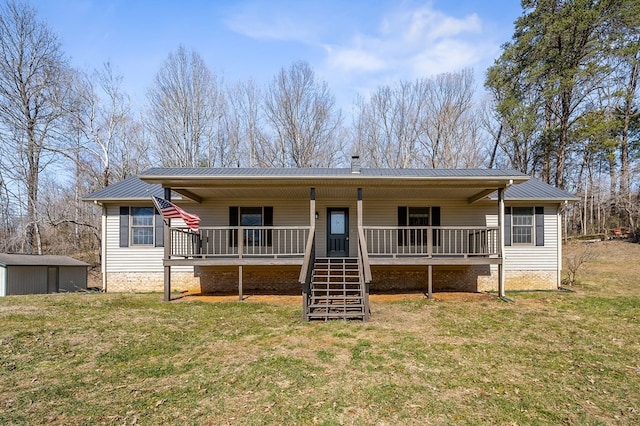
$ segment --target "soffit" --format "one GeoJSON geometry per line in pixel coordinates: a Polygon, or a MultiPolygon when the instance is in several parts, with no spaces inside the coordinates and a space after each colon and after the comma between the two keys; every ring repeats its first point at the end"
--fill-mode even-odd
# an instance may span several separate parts
{"type": "MultiPolygon", "coordinates": [[[[277,185],[268,187],[232,187],[184,188],[200,197],[203,201],[217,199],[241,199],[310,200],[310,186],[277,185]]],[[[412,187],[378,186],[376,187],[363,187],[363,200],[409,199],[467,199],[486,188],[464,188],[412,187]]],[[[316,200],[357,200],[357,187],[333,186],[321,186],[316,188],[316,200]]]]}

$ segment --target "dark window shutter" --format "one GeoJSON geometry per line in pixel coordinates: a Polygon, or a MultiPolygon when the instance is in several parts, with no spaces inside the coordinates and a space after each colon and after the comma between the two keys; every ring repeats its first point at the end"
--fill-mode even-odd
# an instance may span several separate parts
{"type": "Polygon", "coordinates": [[[119,247],[129,247],[129,206],[121,206],[120,208],[119,239],[119,247]]]}
{"type": "MultiPolygon", "coordinates": [[[[239,225],[239,207],[229,207],[229,226],[235,227],[239,225]]],[[[238,247],[238,233],[237,229],[233,229],[235,230],[230,230],[229,235],[229,247],[238,247]]]]}
{"type": "MultiPolygon", "coordinates": [[[[407,207],[399,206],[398,209],[398,226],[407,226],[407,207]]],[[[398,230],[398,245],[407,245],[408,242],[406,236],[406,230],[398,230]]]]}
{"type": "Polygon", "coordinates": [[[155,247],[164,247],[164,222],[159,212],[154,208],[155,215],[154,213],[155,239],[155,247]]]}
{"type": "Polygon", "coordinates": [[[504,245],[507,246],[511,246],[511,211],[511,207],[505,207],[504,216],[504,227],[503,225],[504,233],[504,245]]]}
{"type": "Polygon", "coordinates": [[[544,207],[535,207],[535,224],[536,246],[544,246],[544,207]]]}
{"type": "MultiPolygon", "coordinates": [[[[437,206],[433,206],[435,207],[431,207],[431,226],[441,226],[441,208],[437,206]]],[[[433,244],[436,246],[440,246],[440,234],[441,236],[440,230],[435,230],[435,228],[432,232],[433,244]]]]}
{"type": "MultiPolygon", "coordinates": [[[[264,207],[263,210],[263,226],[273,226],[273,207],[264,207]]],[[[267,246],[272,246],[272,236],[273,232],[269,229],[270,230],[266,230],[266,242],[267,246]]]]}

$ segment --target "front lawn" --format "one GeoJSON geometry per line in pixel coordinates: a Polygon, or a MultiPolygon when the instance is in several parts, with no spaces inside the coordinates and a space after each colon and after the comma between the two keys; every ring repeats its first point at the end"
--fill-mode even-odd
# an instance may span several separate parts
{"type": "Polygon", "coordinates": [[[0,299],[0,424],[359,424],[640,424],[640,245],[621,242],[594,243],[592,260],[579,272],[574,292],[509,293],[514,304],[494,298],[437,301],[417,300],[373,303],[371,322],[302,322],[299,304],[252,303],[162,302],[160,294],[79,294],[5,297],[0,299]]]}

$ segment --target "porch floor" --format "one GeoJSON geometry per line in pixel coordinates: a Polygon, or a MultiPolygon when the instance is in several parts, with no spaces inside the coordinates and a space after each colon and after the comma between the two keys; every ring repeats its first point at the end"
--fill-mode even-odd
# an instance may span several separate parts
{"type": "MultiPolygon", "coordinates": [[[[429,257],[422,255],[411,255],[394,257],[386,256],[369,256],[369,264],[373,266],[394,265],[438,265],[443,266],[466,265],[476,265],[499,264],[501,259],[497,257],[480,256],[446,255],[440,255],[429,257]]],[[[242,258],[234,257],[228,257],[192,258],[172,258],[164,261],[165,266],[227,266],[250,265],[302,265],[304,260],[302,257],[254,257],[246,256],[242,258]]]]}

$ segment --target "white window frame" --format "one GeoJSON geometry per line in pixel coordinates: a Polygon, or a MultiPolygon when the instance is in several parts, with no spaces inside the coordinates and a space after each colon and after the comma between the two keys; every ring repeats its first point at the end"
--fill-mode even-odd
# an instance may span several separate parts
{"type": "Polygon", "coordinates": [[[130,246],[147,247],[155,245],[155,209],[152,207],[130,207],[130,221],[129,225],[130,233],[130,246]],[[134,234],[136,229],[144,229],[149,228],[151,233],[151,242],[140,243],[136,242],[135,236],[134,234]],[[140,217],[144,217],[148,216],[147,214],[143,215],[140,214],[136,215],[136,210],[147,210],[147,208],[150,212],[151,220],[151,225],[144,224],[146,225],[134,224],[136,216],[140,217]]]}
{"type": "Polygon", "coordinates": [[[523,206],[511,208],[511,245],[532,246],[536,244],[535,237],[536,232],[535,213],[535,207],[523,206]],[[530,229],[528,241],[519,241],[522,237],[526,238],[526,234],[516,232],[516,229],[524,229],[526,228],[530,229]],[[530,223],[517,223],[518,219],[522,219],[524,218],[528,218],[530,223]],[[522,213],[522,210],[528,210],[528,213],[522,213]],[[518,209],[521,211],[517,213],[518,209]]]}

